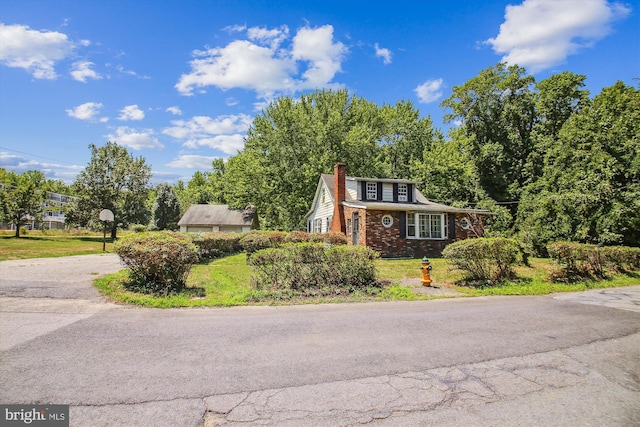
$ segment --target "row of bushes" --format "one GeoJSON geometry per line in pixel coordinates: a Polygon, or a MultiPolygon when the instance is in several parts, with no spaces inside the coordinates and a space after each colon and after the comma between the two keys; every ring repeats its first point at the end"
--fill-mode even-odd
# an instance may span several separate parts
{"type": "Polygon", "coordinates": [[[561,266],[560,270],[552,274],[552,279],[559,281],[565,281],[577,278],[604,278],[608,270],[616,272],[640,269],[640,248],[620,246],[601,246],[571,242],[556,242],[547,246],[548,255],[561,266]]]}
{"type": "MultiPolygon", "coordinates": [[[[346,237],[338,233],[321,234],[317,233],[289,232],[291,233],[255,231],[247,233],[224,233],[218,232],[202,233],[165,232],[145,232],[130,234],[115,242],[114,249],[130,272],[129,290],[160,295],[178,292],[183,289],[192,265],[200,260],[209,259],[246,250],[247,254],[252,254],[259,250],[278,247],[297,242],[319,242],[321,247],[346,244],[346,237]]],[[[350,286],[355,280],[348,279],[350,286]]]]}
{"type": "Polygon", "coordinates": [[[186,233],[185,235],[189,237],[198,249],[201,259],[209,259],[242,251],[245,251],[249,257],[257,251],[264,249],[278,247],[287,243],[297,243],[310,242],[323,243],[333,245],[342,245],[347,244],[347,239],[345,235],[341,233],[310,233],[298,231],[289,232],[257,230],[245,233],[227,233],[219,232],[197,233],[186,233]]]}
{"type": "Polygon", "coordinates": [[[380,256],[377,252],[362,246],[331,246],[321,243],[285,243],[279,247],[260,250],[254,253],[248,263],[256,269],[251,280],[253,286],[267,295],[316,296],[342,295],[358,292],[367,293],[384,285],[377,280],[374,260],[380,256]]]}

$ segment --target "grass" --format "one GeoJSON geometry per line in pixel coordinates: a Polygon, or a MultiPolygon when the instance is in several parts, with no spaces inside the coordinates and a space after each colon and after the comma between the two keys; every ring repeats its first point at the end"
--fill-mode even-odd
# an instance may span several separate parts
{"type": "MultiPolygon", "coordinates": [[[[31,231],[26,235],[16,239],[13,234],[9,235],[5,234],[0,235],[0,260],[8,260],[79,255],[101,253],[103,252],[103,238],[102,234],[78,235],[41,231],[31,231]]],[[[113,245],[109,236],[106,238],[106,251],[111,253],[113,245]]]]}

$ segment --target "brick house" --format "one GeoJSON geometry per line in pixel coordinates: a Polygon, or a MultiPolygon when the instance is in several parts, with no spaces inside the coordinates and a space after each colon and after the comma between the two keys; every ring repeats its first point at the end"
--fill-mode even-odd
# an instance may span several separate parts
{"type": "Polygon", "coordinates": [[[446,245],[456,240],[482,236],[484,229],[484,216],[491,213],[483,210],[457,208],[430,201],[416,188],[419,182],[401,179],[385,179],[350,177],[346,175],[346,165],[338,162],[335,166],[334,175],[322,174],[320,178],[311,208],[305,217],[308,231],[324,233],[334,231],[345,233],[350,244],[367,246],[381,253],[381,257],[410,257],[439,256],[446,245]]]}

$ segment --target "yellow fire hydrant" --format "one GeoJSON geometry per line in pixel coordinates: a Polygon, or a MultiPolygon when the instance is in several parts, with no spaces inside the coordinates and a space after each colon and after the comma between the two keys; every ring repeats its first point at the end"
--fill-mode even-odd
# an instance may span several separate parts
{"type": "Polygon", "coordinates": [[[427,287],[431,286],[432,281],[430,276],[430,272],[432,269],[432,265],[431,267],[430,262],[425,256],[422,260],[422,268],[421,266],[422,273],[422,277],[421,281],[423,286],[427,286],[427,287]]]}

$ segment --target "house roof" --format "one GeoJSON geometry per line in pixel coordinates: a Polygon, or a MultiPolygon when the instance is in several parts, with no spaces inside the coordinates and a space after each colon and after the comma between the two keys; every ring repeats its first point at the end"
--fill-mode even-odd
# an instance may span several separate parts
{"type": "Polygon", "coordinates": [[[222,225],[229,225],[236,226],[240,225],[247,226],[251,225],[255,214],[255,208],[249,208],[241,210],[230,209],[228,205],[193,204],[189,207],[178,223],[178,225],[203,226],[222,225]]]}
{"type": "MultiPolygon", "coordinates": [[[[491,211],[476,209],[462,208],[458,208],[434,202],[429,200],[416,188],[415,192],[417,200],[413,203],[405,203],[374,201],[364,201],[353,199],[347,191],[343,205],[350,207],[377,210],[404,211],[416,211],[421,210],[425,211],[455,213],[476,213],[489,214],[491,211]]],[[[344,179],[348,181],[369,181],[404,184],[418,184],[421,182],[402,179],[384,179],[353,177],[348,176],[344,179]]],[[[330,174],[322,174],[320,179],[326,187],[333,202],[335,202],[334,197],[334,175],[330,174]]],[[[310,211],[304,216],[307,217],[311,215],[316,204],[321,186],[319,183],[310,211]]]]}

